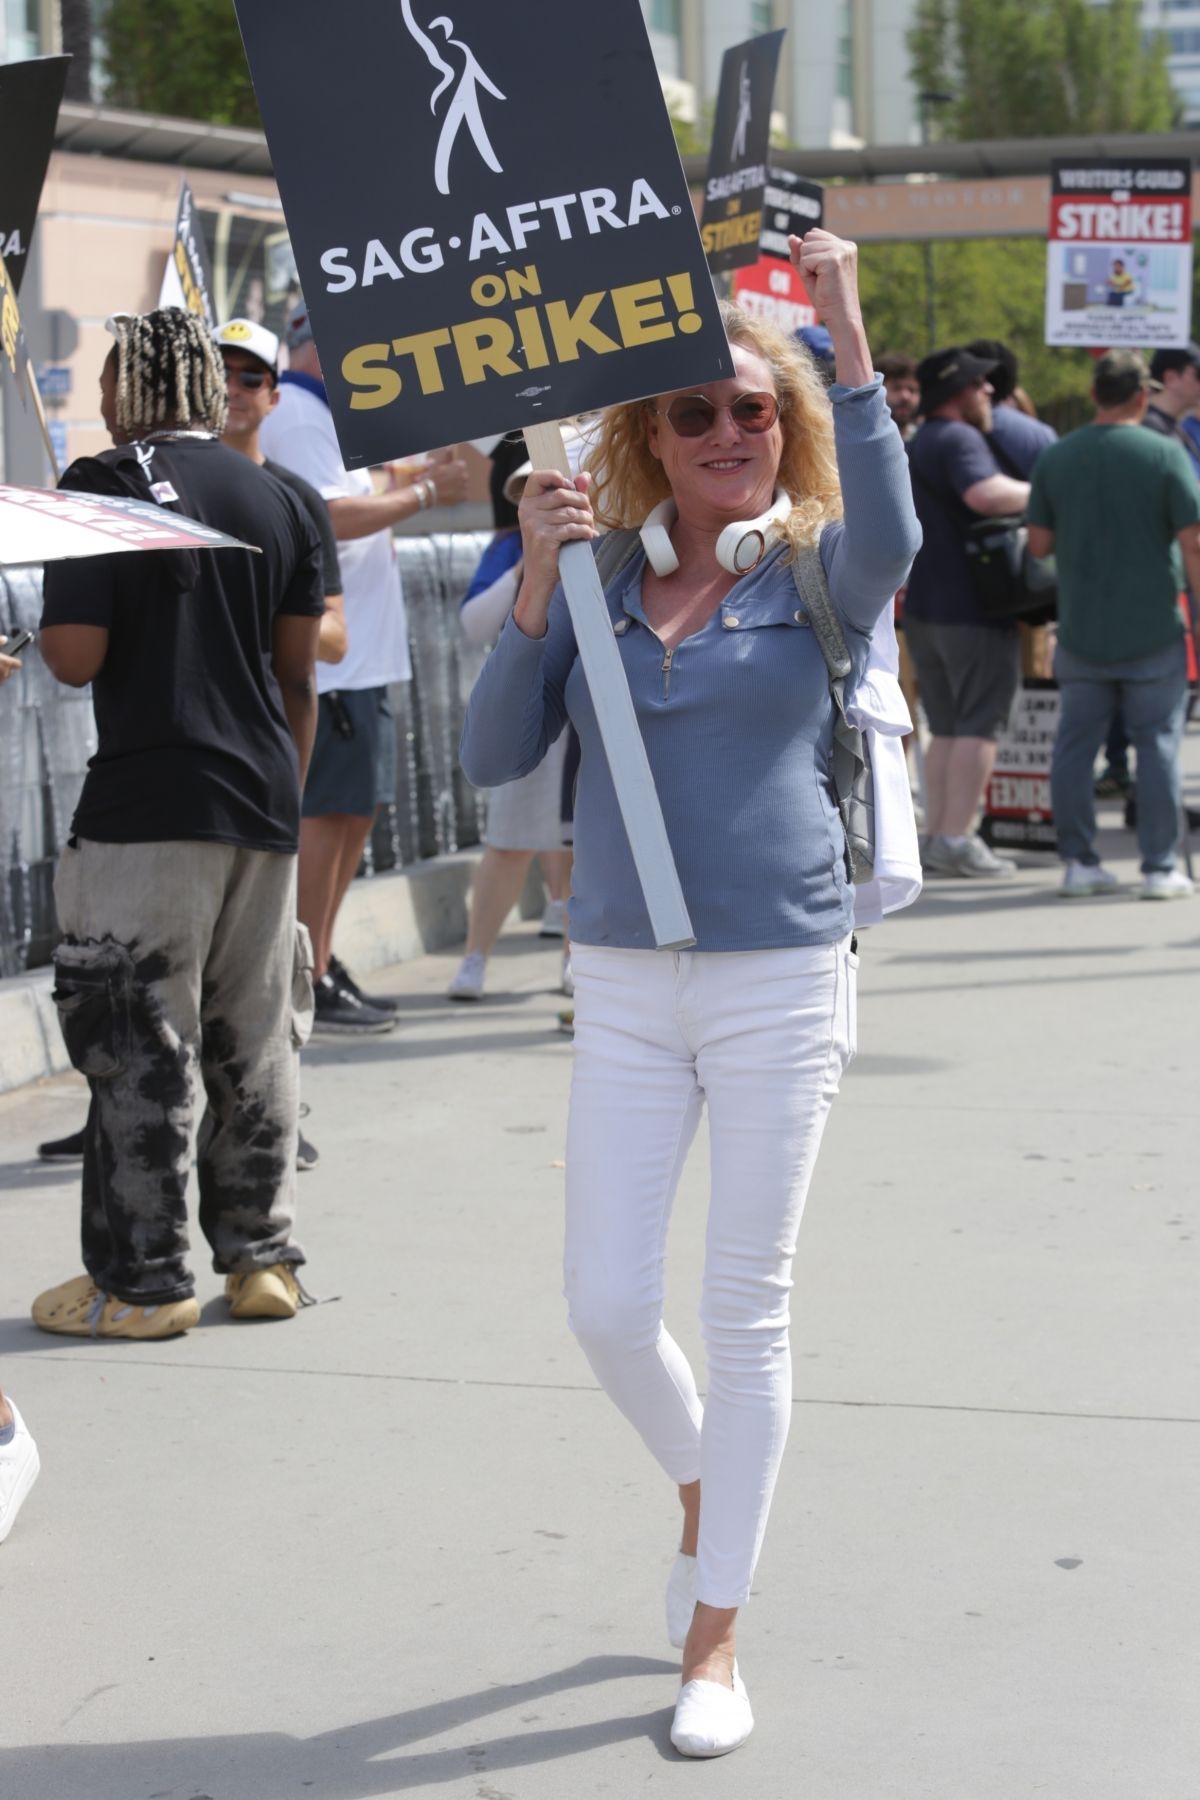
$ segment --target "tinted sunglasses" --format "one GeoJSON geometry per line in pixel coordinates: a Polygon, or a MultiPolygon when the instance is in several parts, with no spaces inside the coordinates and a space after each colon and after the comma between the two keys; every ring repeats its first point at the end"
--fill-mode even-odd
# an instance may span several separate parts
{"type": "Polygon", "coordinates": [[[676,435],[682,438],[699,438],[710,432],[720,414],[728,410],[734,424],[742,431],[752,434],[766,433],[777,422],[780,409],[777,397],[769,392],[755,391],[740,395],[727,407],[719,407],[701,393],[677,396],[666,409],[655,409],[661,417],[665,417],[676,435]]]}
{"type": "Polygon", "coordinates": [[[243,388],[252,392],[260,390],[267,382],[274,384],[274,378],[270,371],[264,369],[230,368],[227,364],[225,372],[228,380],[235,382],[243,388]]]}

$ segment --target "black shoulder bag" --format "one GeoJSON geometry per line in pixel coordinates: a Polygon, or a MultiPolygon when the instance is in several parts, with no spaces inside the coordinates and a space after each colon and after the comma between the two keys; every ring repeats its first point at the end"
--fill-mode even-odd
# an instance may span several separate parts
{"type": "MultiPolygon", "coordinates": [[[[1045,624],[1057,615],[1057,580],[1053,567],[1029,554],[1026,515],[980,516],[967,527],[964,544],[972,593],[985,619],[992,621],[1014,620],[1033,625],[1045,624]]],[[[1011,478],[1026,479],[989,434],[983,434],[995,459],[1011,478]]]]}

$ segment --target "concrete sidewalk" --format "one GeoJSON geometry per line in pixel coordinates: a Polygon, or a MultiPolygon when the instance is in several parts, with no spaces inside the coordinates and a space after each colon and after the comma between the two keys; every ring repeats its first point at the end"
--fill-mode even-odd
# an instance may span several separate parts
{"type": "MultiPolygon", "coordinates": [[[[426,1792],[457,1800],[625,1800],[642,1792],[785,1800],[1189,1800],[1200,1792],[1196,1496],[1200,1483],[1195,1085],[1200,903],[1057,902],[1057,868],[1039,862],[1007,886],[945,883],[863,946],[859,1055],[835,1110],[801,1241],[796,1300],[794,1430],[740,1655],[760,1723],[747,1749],[705,1771],[675,1759],[666,1740],[678,1666],[661,1632],[661,1597],[677,1525],[674,1495],[594,1383],[564,1324],[559,1272],[562,1140],[571,1046],[554,1031],[556,955],[525,926],[506,939],[487,1004],[453,1009],[440,998],[454,955],[428,956],[376,982],[402,996],[402,1029],[366,1045],[317,1044],[307,1060],[308,1129],[323,1154],[301,1193],[311,1287],[332,1300],[285,1325],[231,1324],[210,1271],[200,1275],[203,1327],[167,1346],[72,1344],[31,1330],[29,1298],[77,1269],[75,1175],[30,1162],[34,1142],[79,1120],[82,1090],[71,1077],[0,1099],[0,1370],[40,1441],[44,1473],[0,1559],[0,1794],[18,1800],[364,1800],[426,1792]]],[[[694,1354],[706,1167],[699,1151],[686,1174],[671,1243],[671,1325],[694,1354]]],[[[1132,880],[1132,839],[1120,834],[1115,867],[1132,880]]]]}

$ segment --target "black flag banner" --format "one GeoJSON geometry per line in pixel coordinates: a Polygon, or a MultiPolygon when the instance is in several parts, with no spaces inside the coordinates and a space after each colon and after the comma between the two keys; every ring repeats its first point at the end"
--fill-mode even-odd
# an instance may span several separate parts
{"type": "Polygon", "coordinates": [[[440,0],[359,0],[349,9],[321,0],[292,0],[281,35],[277,0],[235,0],[343,455],[353,468],[727,376],[732,364],[638,0],[606,0],[569,25],[558,0],[524,0],[519,8],[489,0],[457,0],[449,18],[440,0]]]}
{"type": "Polygon", "coordinates": [[[717,273],[757,262],[760,252],[773,100],[780,51],[785,32],[781,30],[760,35],[727,51],[723,59],[701,222],[701,236],[710,269],[717,273]]]}
{"type": "Polygon", "coordinates": [[[159,303],[163,307],[180,307],[202,319],[211,331],[218,325],[212,298],[213,284],[207,248],[200,231],[191,187],[185,176],[181,183],[173,245],[163,275],[159,303]]]}
{"type": "Polygon", "coordinates": [[[13,292],[19,293],[51,151],[70,58],[61,56],[33,59],[0,66],[0,255],[5,261],[13,292]]]}

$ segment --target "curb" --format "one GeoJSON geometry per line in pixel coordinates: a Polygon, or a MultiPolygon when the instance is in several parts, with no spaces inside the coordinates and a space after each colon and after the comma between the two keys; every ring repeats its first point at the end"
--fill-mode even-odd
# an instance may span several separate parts
{"type": "MultiPolygon", "coordinates": [[[[483,852],[469,850],[419,863],[407,869],[353,882],[338,920],[337,949],[350,968],[366,973],[459,944],[466,938],[469,889],[483,852]]],[[[10,1092],[36,1081],[64,1073],[70,1067],[51,998],[52,970],[42,969],[0,981],[0,1093],[10,1092]]],[[[531,917],[542,905],[535,866],[517,915],[531,917]]]]}

